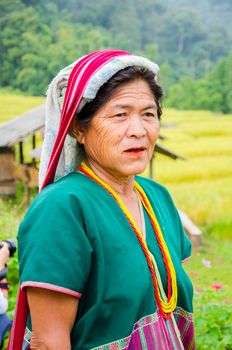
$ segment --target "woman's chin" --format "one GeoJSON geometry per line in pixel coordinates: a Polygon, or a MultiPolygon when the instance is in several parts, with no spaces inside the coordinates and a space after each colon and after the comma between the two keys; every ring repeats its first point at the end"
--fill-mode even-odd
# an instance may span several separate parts
{"type": "Polygon", "coordinates": [[[128,166],[124,171],[124,175],[129,176],[127,177],[131,176],[135,176],[140,174],[144,172],[148,165],[148,163],[144,164],[139,164],[132,166],[128,166]]]}
{"type": "Polygon", "coordinates": [[[140,156],[129,156],[124,159],[123,160],[122,168],[127,175],[129,176],[134,175],[138,175],[144,172],[148,165],[149,165],[150,157],[149,159],[149,154],[144,154],[140,156]]]}

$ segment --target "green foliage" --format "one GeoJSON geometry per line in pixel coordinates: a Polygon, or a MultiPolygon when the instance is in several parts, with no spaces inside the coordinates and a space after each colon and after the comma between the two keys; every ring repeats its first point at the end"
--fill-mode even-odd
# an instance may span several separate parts
{"type": "Polygon", "coordinates": [[[232,307],[223,290],[217,291],[212,289],[206,288],[202,291],[195,295],[195,305],[196,305],[194,313],[195,324],[195,328],[197,336],[197,349],[200,350],[208,349],[223,350],[232,350],[232,336],[231,332],[232,316],[232,307]]]}
{"type": "Polygon", "coordinates": [[[232,53],[228,58],[224,59],[216,66],[212,72],[207,75],[204,79],[198,80],[194,80],[189,77],[184,77],[180,79],[179,83],[174,85],[170,88],[168,97],[166,102],[166,106],[175,107],[181,109],[199,109],[216,111],[226,113],[232,113],[232,53]]]}
{"type": "MultiPolygon", "coordinates": [[[[82,55],[97,49],[114,47],[131,51],[146,55],[151,59],[159,63],[163,71],[162,78],[166,92],[183,77],[201,78],[210,72],[220,58],[227,56],[232,43],[231,24],[228,14],[231,9],[231,4],[224,1],[220,7],[212,0],[201,2],[179,0],[158,2],[157,0],[104,0],[94,1],[72,0],[68,1],[58,0],[43,1],[27,0],[1,0],[0,5],[0,63],[0,83],[2,87],[10,86],[29,94],[38,95],[45,93],[47,85],[55,74],[63,67],[82,55]]],[[[216,92],[212,95],[210,102],[204,97],[201,104],[196,104],[192,97],[185,101],[180,96],[186,97],[185,86],[190,81],[185,78],[180,82],[181,88],[174,86],[170,93],[169,105],[175,106],[179,108],[196,108],[200,105],[211,109],[213,104],[215,109],[224,112],[231,110],[231,100],[230,93],[224,92],[226,103],[221,104],[221,95],[216,92]],[[180,91],[180,95],[176,102],[175,97],[180,91]]],[[[202,85],[192,83],[194,89],[199,90],[201,95],[202,85]]]]}
{"type": "MultiPolygon", "coordinates": [[[[231,323],[232,321],[231,287],[231,283],[228,279],[228,273],[232,262],[230,253],[231,249],[231,241],[225,239],[219,238],[205,232],[202,244],[200,248],[194,249],[191,260],[186,264],[186,268],[192,279],[195,288],[194,303],[194,314],[197,345],[197,349],[201,350],[205,349],[232,350],[232,345],[231,323]],[[207,267],[201,262],[205,259],[211,264],[211,267],[207,267]]],[[[215,232],[220,232],[220,230],[215,232]]]]}
{"type": "Polygon", "coordinates": [[[11,258],[8,264],[8,269],[7,280],[10,281],[11,285],[10,287],[8,299],[9,302],[8,311],[9,309],[8,313],[11,318],[13,318],[15,308],[16,296],[17,295],[19,278],[18,277],[18,264],[17,253],[15,256],[11,258]]]}

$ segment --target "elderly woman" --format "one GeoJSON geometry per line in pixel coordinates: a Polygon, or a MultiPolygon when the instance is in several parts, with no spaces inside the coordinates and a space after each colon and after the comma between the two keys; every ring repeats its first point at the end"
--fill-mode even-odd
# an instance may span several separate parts
{"type": "Polygon", "coordinates": [[[20,227],[19,236],[20,290],[18,308],[22,315],[16,314],[9,349],[22,349],[22,335],[26,318],[27,324],[23,349],[58,350],[70,349],[77,350],[195,349],[192,313],[192,285],[182,266],[182,262],[189,258],[191,249],[189,240],[184,233],[177,211],[167,190],[156,182],[137,176],[145,170],[153,153],[160,127],[162,89],[157,82],[158,66],[143,58],[118,50],[105,50],[89,54],[60,72],[50,85],[47,98],[47,114],[45,137],[41,161],[40,181],[42,190],[33,203],[20,227]],[[29,317],[27,317],[27,300],[29,305],[29,317]]]}

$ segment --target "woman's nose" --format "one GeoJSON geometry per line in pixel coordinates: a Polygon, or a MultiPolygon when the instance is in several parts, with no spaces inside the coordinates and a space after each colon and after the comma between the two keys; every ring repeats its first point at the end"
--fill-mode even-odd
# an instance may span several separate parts
{"type": "Polygon", "coordinates": [[[129,122],[128,129],[127,133],[129,137],[135,137],[140,138],[144,136],[145,136],[146,132],[145,130],[145,126],[143,120],[140,116],[134,116],[129,119],[129,122]]]}

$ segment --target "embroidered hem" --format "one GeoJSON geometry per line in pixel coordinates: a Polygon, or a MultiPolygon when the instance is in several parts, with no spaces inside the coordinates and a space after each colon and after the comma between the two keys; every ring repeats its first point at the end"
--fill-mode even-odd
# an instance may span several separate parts
{"type": "Polygon", "coordinates": [[[148,315],[140,319],[134,326],[131,335],[122,339],[90,349],[93,350],[168,350],[178,350],[182,349],[195,350],[196,348],[194,335],[193,316],[192,314],[179,307],[178,306],[173,313],[178,329],[177,331],[170,320],[166,321],[156,311],[154,314],[148,315]],[[179,343],[178,336],[180,337],[182,343],[179,343]],[[176,336],[176,331],[180,333],[176,336]]]}
{"type": "MultiPolygon", "coordinates": [[[[193,315],[178,306],[173,313],[178,330],[176,329],[174,324],[171,319],[165,320],[161,317],[158,311],[152,314],[142,317],[134,326],[132,332],[129,336],[91,349],[92,350],[168,350],[196,350],[196,347],[194,334],[193,315]]],[[[26,350],[29,349],[31,336],[31,330],[26,329],[24,340],[24,344],[22,350],[26,350]]]]}

